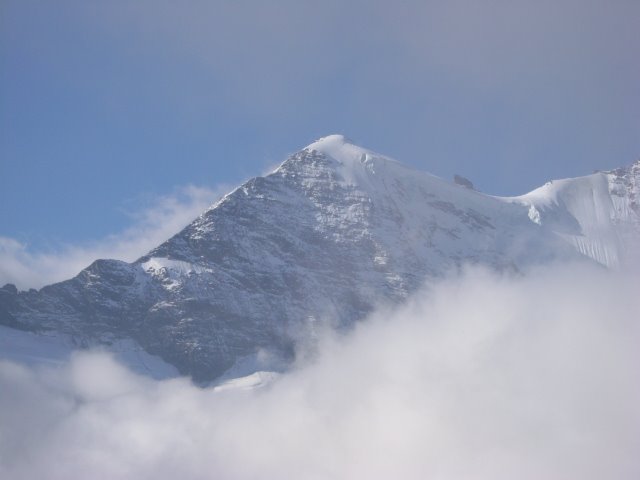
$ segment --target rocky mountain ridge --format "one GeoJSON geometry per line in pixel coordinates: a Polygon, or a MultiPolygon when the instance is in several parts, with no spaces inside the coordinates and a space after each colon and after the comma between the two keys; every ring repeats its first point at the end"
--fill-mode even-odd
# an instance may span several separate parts
{"type": "Polygon", "coordinates": [[[554,181],[522,197],[493,197],[404,166],[393,160],[355,145],[340,135],[325,137],[294,154],[270,174],[250,180],[221,199],[180,232],[133,263],[100,259],[69,280],[45,287],[38,291],[20,292],[8,285],[0,289],[0,324],[17,329],[64,334],[80,346],[107,345],[130,340],[199,381],[209,381],[251,357],[256,362],[282,362],[293,357],[296,343],[308,337],[322,323],[346,329],[382,303],[399,303],[428,280],[469,263],[517,272],[548,261],[595,261],[611,268],[619,268],[636,257],[640,234],[640,161],[627,168],[573,179],[554,181]]]}

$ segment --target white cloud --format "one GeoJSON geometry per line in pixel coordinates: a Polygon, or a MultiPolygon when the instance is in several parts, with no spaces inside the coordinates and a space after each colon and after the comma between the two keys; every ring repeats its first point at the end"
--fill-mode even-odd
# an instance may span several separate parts
{"type": "Polygon", "coordinates": [[[96,259],[105,258],[133,261],[177,233],[200,214],[227,190],[223,188],[213,189],[191,186],[177,188],[173,194],[156,198],[148,208],[132,213],[134,224],[124,231],[91,243],[79,245],[64,245],[54,251],[34,251],[27,245],[9,237],[0,237],[0,285],[7,283],[15,283],[20,289],[36,288],[72,277],[96,259]]]}
{"type": "Polygon", "coordinates": [[[640,328],[637,316],[640,302],[633,288],[638,279],[600,270],[565,266],[536,272],[525,278],[501,277],[479,270],[441,282],[396,311],[378,313],[347,336],[323,338],[314,360],[299,366],[268,387],[253,391],[216,391],[194,387],[185,378],[157,382],[135,376],[102,354],[77,355],[65,369],[29,369],[9,363],[0,363],[0,477],[13,479],[124,478],[223,478],[227,479],[268,478],[316,479],[323,478],[570,479],[639,478],[640,422],[637,413],[640,396],[638,377],[640,328]]]}

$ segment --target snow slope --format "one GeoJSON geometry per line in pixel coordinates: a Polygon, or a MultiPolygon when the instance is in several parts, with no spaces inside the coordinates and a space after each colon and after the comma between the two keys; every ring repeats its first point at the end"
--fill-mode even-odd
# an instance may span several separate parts
{"type": "MultiPolygon", "coordinates": [[[[67,363],[72,353],[80,349],[86,349],[91,346],[75,344],[73,338],[67,335],[56,332],[47,332],[41,334],[0,326],[0,360],[7,360],[33,366],[38,365],[62,365],[67,363]]],[[[175,367],[166,363],[156,356],[150,355],[132,340],[125,339],[110,345],[104,345],[94,346],[100,351],[111,353],[117,361],[128,366],[132,371],[158,379],[177,377],[179,373],[175,367]]]]}
{"type": "Polygon", "coordinates": [[[608,172],[597,172],[589,176],[552,181],[525,195],[506,200],[522,204],[529,208],[529,217],[536,223],[547,226],[582,254],[608,267],[615,268],[638,267],[640,258],[640,161],[636,161],[633,165],[608,172]]]}

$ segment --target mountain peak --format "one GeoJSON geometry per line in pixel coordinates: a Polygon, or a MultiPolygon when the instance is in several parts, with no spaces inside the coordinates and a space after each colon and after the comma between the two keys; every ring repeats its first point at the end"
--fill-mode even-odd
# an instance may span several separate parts
{"type": "Polygon", "coordinates": [[[344,164],[350,162],[364,159],[368,155],[380,156],[380,155],[357,145],[346,136],[339,134],[334,134],[323,137],[312,143],[302,150],[310,152],[315,151],[344,164]]]}
{"type": "MultiPolygon", "coordinates": [[[[294,358],[297,344],[324,324],[347,328],[367,316],[377,304],[402,302],[425,282],[471,263],[498,269],[519,271],[554,259],[573,260],[586,257],[608,266],[636,265],[629,256],[640,257],[636,242],[640,231],[639,180],[636,175],[601,174],[559,181],[520,197],[503,198],[486,195],[405,166],[388,157],[359,146],[342,135],[327,135],[293,154],[272,173],[249,180],[206,211],[183,230],[131,265],[116,260],[95,262],[73,279],[32,292],[18,292],[13,286],[0,287],[0,325],[31,330],[52,330],[84,343],[113,344],[114,340],[128,339],[200,381],[208,381],[263,354],[277,363],[294,358]]],[[[471,185],[458,177],[458,184],[471,185]]]]}
{"type": "Polygon", "coordinates": [[[303,149],[308,150],[313,150],[320,151],[326,148],[333,148],[347,144],[354,145],[354,142],[344,135],[340,134],[332,134],[320,138],[303,149]]]}

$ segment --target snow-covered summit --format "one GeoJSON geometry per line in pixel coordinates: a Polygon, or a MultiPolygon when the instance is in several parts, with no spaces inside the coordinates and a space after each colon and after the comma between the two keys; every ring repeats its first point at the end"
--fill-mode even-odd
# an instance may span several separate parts
{"type": "Polygon", "coordinates": [[[349,138],[341,134],[334,134],[320,138],[306,147],[301,151],[320,154],[329,159],[335,160],[338,164],[346,168],[352,168],[356,166],[365,166],[374,162],[391,163],[400,168],[412,170],[416,173],[427,174],[424,172],[418,172],[391,158],[363,147],[356,144],[349,138]]]}
{"type": "Polygon", "coordinates": [[[341,134],[332,134],[319,139],[307,146],[302,150],[310,152],[317,152],[341,162],[350,162],[361,159],[363,155],[377,155],[367,149],[357,145],[353,141],[341,134]]]}
{"type": "Polygon", "coordinates": [[[247,181],[200,215],[192,223],[134,263],[98,260],[73,279],[30,292],[0,289],[0,324],[25,330],[58,332],[73,338],[76,344],[115,343],[128,339],[200,381],[210,381],[248,357],[270,359],[260,370],[270,370],[269,362],[280,365],[293,357],[297,343],[311,339],[321,324],[347,329],[381,303],[399,303],[428,280],[469,263],[517,272],[550,260],[594,260],[615,267],[638,240],[638,166],[555,182],[523,196],[508,199],[490,196],[410,168],[389,158],[353,144],[342,135],[330,135],[289,156],[273,173],[247,181]]]}

